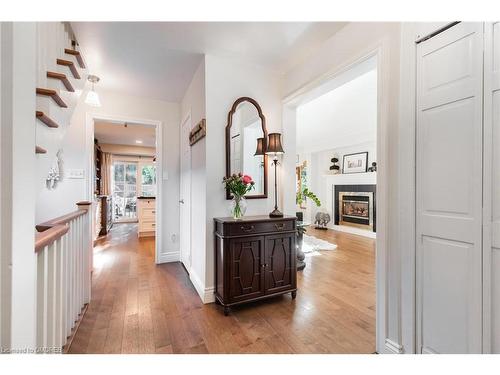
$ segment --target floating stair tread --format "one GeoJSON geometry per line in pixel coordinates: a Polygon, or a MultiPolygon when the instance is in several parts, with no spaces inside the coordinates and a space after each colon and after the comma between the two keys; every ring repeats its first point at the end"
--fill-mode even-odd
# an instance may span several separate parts
{"type": "Polygon", "coordinates": [[[72,74],[75,79],[81,79],[81,78],[75,65],[72,61],[68,60],[61,59],[57,59],[57,63],[58,65],[67,66],[70,70],[72,74]]]}
{"type": "Polygon", "coordinates": [[[47,77],[49,78],[58,79],[63,83],[65,87],[68,91],[73,92],[75,91],[71,83],[65,74],[56,72],[48,71],[47,73],[47,77]]]}
{"type": "Polygon", "coordinates": [[[66,104],[59,95],[56,90],[50,89],[40,88],[36,88],[36,94],[39,95],[46,96],[50,96],[60,107],[67,108],[66,104]]]}
{"type": "Polygon", "coordinates": [[[36,118],[38,119],[46,125],[51,128],[57,128],[60,126],[52,120],[52,119],[45,115],[45,113],[41,111],[36,111],[36,118]]]}
{"type": "Polygon", "coordinates": [[[39,146],[36,146],[35,149],[35,153],[38,154],[46,154],[47,152],[48,151],[43,148],[39,146]]]}
{"type": "Polygon", "coordinates": [[[75,56],[78,62],[79,66],[83,69],[85,69],[85,65],[82,57],[80,51],[72,49],[68,49],[66,48],[64,53],[75,56]]]}

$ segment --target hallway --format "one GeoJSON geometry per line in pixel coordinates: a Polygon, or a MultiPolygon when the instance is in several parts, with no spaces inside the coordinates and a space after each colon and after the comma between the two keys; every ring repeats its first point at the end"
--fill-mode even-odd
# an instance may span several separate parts
{"type": "Polygon", "coordinates": [[[375,240],[330,230],[326,232],[309,229],[308,233],[338,244],[336,251],[322,251],[319,256],[306,257],[307,266],[304,271],[298,273],[298,295],[295,301],[288,295],[236,308],[226,318],[218,305],[202,303],[190,281],[187,273],[180,263],[154,265],[154,238],[137,239],[137,224],[116,224],[106,238],[100,241],[95,248],[91,303],[70,348],[69,353],[373,353],[375,348],[375,240]]]}

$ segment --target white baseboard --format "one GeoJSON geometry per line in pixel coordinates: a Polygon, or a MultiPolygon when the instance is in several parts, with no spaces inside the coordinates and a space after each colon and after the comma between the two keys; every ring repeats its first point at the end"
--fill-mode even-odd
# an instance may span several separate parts
{"type": "Polygon", "coordinates": [[[330,228],[328,229],[333,229],[334,230],[348,233],[362,236],[370,238],[376,238],[376,233],[368,230],[365,230],[354,227],[339,225],[333,225],[328,227],[330,228]]]}
{"type": "Polygon", "coordinates": [[[403,354],[404,352],[404,347],[399,344],[387,338],[385,340],[385,349],[388,353],[397,354],[403,354]]]}
{"type": "Polygon", "coordinates": [[[211,303],[215,302],[214,287],[207,288],[206,289],[204,284],[194,271],[191,269],[189,275],[190,273],[190,279],[193,284],[203,303],[208,304],[206,303],[211,303]]]}
{"type": "Polygon", "coordinates": [[[157,264],[165,263],[174,262],[180,261],[180,254],[181,253],[178,251],[173,252],[159,253],[158,260],[157,264]]]}

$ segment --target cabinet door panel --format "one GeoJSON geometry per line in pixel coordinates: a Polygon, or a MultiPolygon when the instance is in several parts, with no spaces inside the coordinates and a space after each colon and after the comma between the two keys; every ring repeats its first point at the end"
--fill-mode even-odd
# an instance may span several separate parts
{"type": "Polygon", "coordinates": [[[265,256],[266,270],[265,274],[266,294],[276,293],[286,289],[295,288],[296,284],[295,241],[295,234],[289,235],[265,236],[265,256]]]}
{"type": "Polygon", "coordinates": [[[257,297],[264,293],[264,276],[262,270],[263,242],[263,237],[247,237],[249,238],[236,239],[230,240],[230,296],[231,302],[257,297]]]}

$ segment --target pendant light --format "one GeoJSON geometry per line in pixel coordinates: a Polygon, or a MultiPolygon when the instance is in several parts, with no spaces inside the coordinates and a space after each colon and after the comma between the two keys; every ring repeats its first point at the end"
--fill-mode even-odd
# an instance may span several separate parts
{"type": "Polygon", "coordinates": [[[90,91],[87,94],[85,101],[85,103],[91,106],[96,107],[100,107],[101,105],[99,97],[94,87],[95,83],[99,82],[100,78],[94,75],[89,75],[87,78],[88,81],[92,83],[92,87],[90,91]]]}

